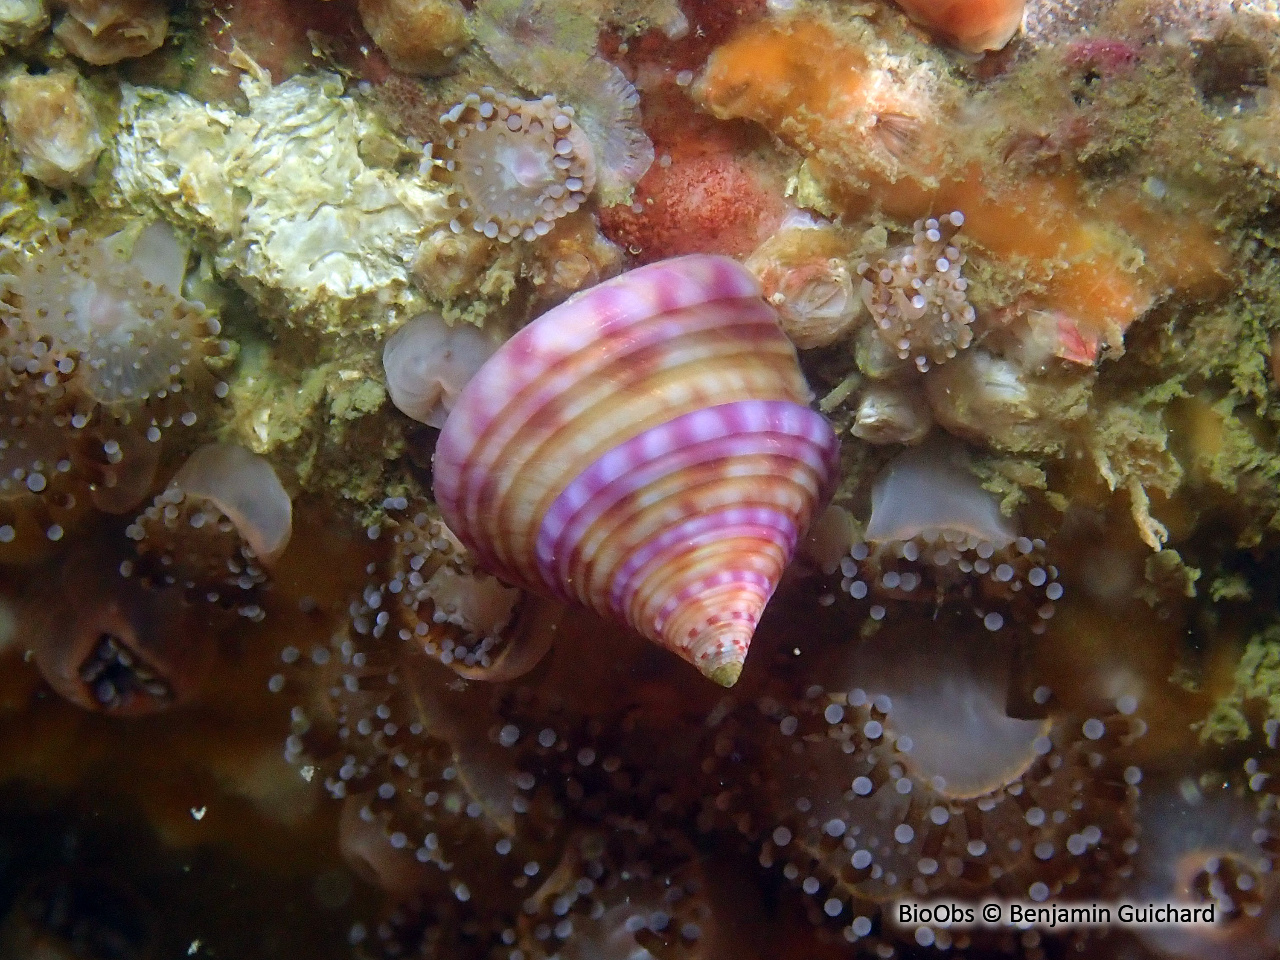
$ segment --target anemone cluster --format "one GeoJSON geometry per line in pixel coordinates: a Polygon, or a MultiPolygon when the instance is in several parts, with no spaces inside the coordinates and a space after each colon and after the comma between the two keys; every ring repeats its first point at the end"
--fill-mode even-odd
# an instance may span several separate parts
{"type": "MultiPolygon", "coordinates": [[[[597,53],[598,35],[604,18],[625,16],[625,4],[612,8],[606,4],[536,4],[515,0],[486,0],[477,4],[472,23],[477,42],[494,66],[516,85],[542,93],[549,92],[574,106],[574,119],[594,149],[596,180],[603,204],[628,203],[633,185],[647,172],[656,157],[654,147],[642,124],[639,90],[617,64],[597,53]]],[[[663,12],[678,22],[683,15],[676,6],[663,12]]],[[[650,17],[660,13],[651,9],[650,17]]]]}
{"type": "Polygon", "coordinates": [[[641,821],[621,817],[608,819],[599,829],[582,831],[568,839],[562,861],[525,904],[519,926],[518,949],[528,958],[575,957],[582,955],[584,943],[613,957],[643,957],[658,954],[692,958],[713,956],[724,947],[717,936],[714,907],[708,900],[708,881],[688,840],[641,821]]]}
{"type": "Polygon", "coordinates": [[[196,698],[217,655],[220,640],[237,614],[257,622],[265,617],[262,604],[272,573],[292,534],[292,503],[268,462],[233,444],[212,444],[197,449],[176,473],[169,485],[125,530],[78,543],[54,562],[57,567],[20,599],[17,620],[42,676],[60,695],[87,709],[124,716],[162,712],[196,698]]]}
{"type": "MultiPolygon", "coordinates": [[[[730,822],[757,845],[762,866],[777,869],[811,898],[815,914],[842,922],[850,942],[883,932],[878,906],[905,898],[924,902],[995,895],[1024,902],[1115,896],[1130,873],[1141,771],[1124,759],[1145,729],[1128,700],[1101,716],[1078,717],[1051,710],[1034,719],[1007,716],[1007,648],[992,650],[988,639],[972,633],[933,638],[911,626],[889,630],[828,666],[832,677],[850,677],[858,685],[843,689],[813,684],[797,697],[766,693],[723,722],[702,769],[722,788],[710,796],[703,822],[730,822]]],[[[950,935],[938,929],[930,934],[941,947],[950,935]]]]}
{"type": "Polygon", "coordinates": [[[309,956],[350,960],[888,960],[1092,957],[1263,960],[1280,949],[1280,616],[1280,275],[1279,20],[1275,0],[742,0],[223,0],[0,0],[0,658],[0,826],[52,803],[70,814],[7,831],[0,867],[0,956],[309,956]],[[1215,926],[1024,928],[903,919],[900,902],[1169,902],[1214,907],[1215,926]],[[105,844],[107,871],[64,879],[114,797],[130,826],[105,844]],[[25,845],[45,832],[61,867],[37,877],[25,845]],[[148,885],[152,915],[118,892],[148,885]]]}
{"type": "MultiPolygon", "coordinates": [[[[577,711],[554,708],[554,697],[505,681],[500,672],[467,668],[461,646],[450,647],[444,637],[463,635],[443,620],[410,630],[401,626],[418,605],[412,601],[401,608],[399,594],[422,582],[406,569],[377,593],[366,590],[363,602],[352,603],[350,620],[326,643],[283,650],[284,671],[271,682],[275,690],[309,691],[311,699],[292,708],[293,731],[286,744],[286,757],[344,804],[341,844],[345,858],[373,881],[404,899],[424,891],[447,897],[475,915],[491,937],[513,944],[517,925],[547,909],[553,890],[566,907],[553,910],[562,919],[576,900],[583,900],[576,912],[597,901],[588,895],[605,879],[598,861],[613,842],[600,849],[581,832],[584,824],[624,816],[637,795],[649,798],[637,808],[645,811],[652,800],[620,756],[608,750],[609,736],[577,711]],[[451,668],[495,683],[453,685],[451,668]]],[[[400,532],[393,549],[403,558],[417,537],[400,532]]],[[[547,939],[535,925],[525,933],[535,941],[547,939]]],[[[588,835],[613,836],[616,825],[588,835]]],[[[632,829],[644,835],[649,828],[637,823],[632,829]]],[[[652,842],[657,857],[666,849],[652,842]]]]}
{"type": "Polygon", "coordinates": [[[219,390],[204,361],[221,351],[220,324],[197,303],[183,298],[181,288],[186,256],[170,228],[155,223],[134,237],[116,236],[99,240],[61,224],[21,256],[14,273],[5,276],[3,318],[5,329],[6,402],[12,418],[37,416],[34,407],[57,412],[52,416],[79,430],[96,417],[139,426],[153,443],[167,427],[193,425],[198,417],[196,406],[219,390]]]}
{"type": "Polygon", "coordinates": [[[560,817],[533,770],[520,766],[531,744],[536,752],[538,737],[555,743],[555,732],[491,730],[474,696],[429,693],[443,690],[431,672],[445,669],[424,655],[399,653],[409,645],[393,635],[372,644],[341,635],[306,652],[286,647],[283,658],[286,665],[301,661],[324,676],[317,690],[317,703],[295,706],[286,755],[320,781],[329,795],[346,804],[342,842],[346,856],[380,884],[405,894],[420,889],[445,890],[464,905],[475,896],[485,901],[516,902],[538,875],[550,849],[545,840],[561,831],[560,817]]]}

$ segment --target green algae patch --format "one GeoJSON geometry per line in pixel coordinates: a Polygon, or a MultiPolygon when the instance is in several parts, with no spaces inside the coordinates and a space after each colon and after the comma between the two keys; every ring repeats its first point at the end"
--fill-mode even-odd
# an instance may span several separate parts
{"type": "Polygon", "coordinates": [[[1280,625],[1274,625],[1251,637],[1240,659],[1234,673],[1234,686],[1230,693],[1213,707],[1200,729],[1201,741],[1222,744],[1246,740],[1257,733],[1251,724],[1263,720],[1280,720],[1280,625]]]}
{"type": "Polygon", "coordinates": [[[981,482],[983,488],[999,497],[1001,512],[1006,516],[1013,516],[1020,507],[1029,502],[1031,496],[1028,491],[1044,494],[1048,489],[1048,478],[1044,469],[1033,459],[1018,457],[1003,457],[988,460],[975,465],[974,470],[981,482]]]}
{"type": "Polygon", "coordinates": [[[1238,548],[1255,547],[1280,530],[1280,456],[1271,421],[1257,418],[1248,406],[1229,396],[1214,400],[1210,397],[1200,396],[1174,405],[1171,409],[1181,425],[1180,457],[1185,462],[1190,479],[1209,497],[1201,502],[1206,506],[1214,506],[1230,519],[1238,548]]]}
{"type": "Polygon", "coordinates": [[[1139,588],[1139,595],[1150,605],[1156,608],[1167,597],[1195,598],[1197,594],[1196,582],[1202,577],[1202,570],[1187,565],[1179,552],[1173,549],[1165,548],[1147,557],[1144,563],[1144,577],[1149,589],[1139,588]]]}
{"type": "Polygon", "coordinates": [[[28,239],[41,229],[42,222],[36,201],[22,172],[19,160],[7,138],[0,138],[0,229],[8,239],[20,241],[28,239]]]}
{"type": "Polygon", "coordinates": [[[1214,603],[1225,602],[1250,602],[1253,598],[1253,590],[1247,578],[1238,573],[1225,573],[1214,578],[1209,587],[1209,597],[1214,603]]]}
{"type": "Polygon", "coordinates": [[[271,459],[278,469],[291,472],[294,482],[304,491],[360,502],[382,501],[388,463],[403,453],[403,420],[390,411],[374,352],[343,339],[341,355],[305,356],[292,354],[261,341],[246,340],[235,375],[229,380],[228,420],[221,437],[271,459]]]}
{"type": "Polygon", "coordinates": [[[1235,294],[1225,301],[1167,322],[1161,327],[1155,344],[1144,351],[1143,361],[1159,369],[1166,377],[1173,376],[1189,383],[1220,382],[1239,402],[1248,403],[1260,414],[1276,407],[1275,390],[1267,365],[1272,351],[1271,338],[1280,321],[1280,267],[1274,261],[1275,251],[1265,260],[1252,259],[1246,276],[1234,280],[1235,294]]]}
{"type": "Polygon", "coordinates": [[[387,397],[386,390],[380,382],[366,376],[357,375],[343,378],[340,373],[340,382],[329,389],[329,406],[331,418],[335,420],[354,420],[375,412],[383,406],[387,397]]]}
{"type": "MultiPolygon", "coordinates": [[[[819,178],[814,172],[809,160],[805,160],[800,166],[797,172],[787,184],[787,194],[793,197],[796,205],[802,208],[815,211],[830,220],[838,219],[841,210],[829,198],[819,178]]],[[[884,242],[875,245],[882,248],[887,244],[887,231],[884,231],[884,242]]]]}
{"type": "Polygon", "coordinates": [[[223,439],[236,442],[261,455],[273,456],[282,448],[292,445],[309,432],[327,390],[328,380],[335,375],[334,364],[318,364],[310,367],[305,375],[300,375],[268,345],[260,341],[244,341],[241,346],[240,362],[230,383],[227,404],[230,412],[223,439]]]}
{"type": "Polygon", "coordinates": [[[1132,516],[1142,538],[1155,551],[1168,539],[1168,529],[1152,513],[1151,490],[1171,497],[1182,482],[1184,473],[1181,465],[1169,449],[1169,433],[1163,414],[1158,410],[1144,410],[1117,404],[1107,408],[1099,415],[1089,440],[1090,450],[1099,474],[1111,491],[1124,490],[1130,495],[1132,516]]]}

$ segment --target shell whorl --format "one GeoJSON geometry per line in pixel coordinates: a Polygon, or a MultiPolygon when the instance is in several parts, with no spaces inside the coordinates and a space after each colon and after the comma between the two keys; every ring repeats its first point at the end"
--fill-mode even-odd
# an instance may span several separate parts
{"type": "Polygon", "coordinates": [[[703,673],[728,686],[737,679],[756,623],[796,545],[835,477],[838,443],[826,421],[808,408],[809,393],[792,347],[750,273],[728,258],[694,255],[646,266],[584,292],[527,326],[498,351],[463,390],[439,438],[434,465],[435,495],[447,524],[490,570],[512,583],[580,603],[619,620],[695,664],[703,673]]]}

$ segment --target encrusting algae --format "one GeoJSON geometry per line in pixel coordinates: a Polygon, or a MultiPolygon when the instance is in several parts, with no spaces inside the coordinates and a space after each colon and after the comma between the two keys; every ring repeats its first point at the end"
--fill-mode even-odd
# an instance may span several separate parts
{"type": "Polygon", "coordinates": [[[823,960],[958,957],[1266,958],[1280,947],[1280,757],[1280,220],[1280,12],[1271,0],[588,0],[0,0],[0,850],[0,957],[338,957],[354,960],[823,960]],[[903,903],[1213,907],[1217,925],[980,925],[900,911],[903,903]]]}

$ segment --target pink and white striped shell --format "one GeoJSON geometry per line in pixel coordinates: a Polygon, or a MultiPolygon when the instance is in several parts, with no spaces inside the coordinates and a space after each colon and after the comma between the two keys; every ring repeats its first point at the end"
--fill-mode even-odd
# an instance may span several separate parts
{"type": "Polygon", "coordinates": [[[434,464],[434,493],[446,523],[490,571],[516,585],[576,602],[619,620],[694,664],[703,674],[727,687],[737,681],[757,622],[812,517],[828,496],[837,471],[838,442],[826,421],[807,406],[810,395],[792,346],[750,272],[726,257],[693,255],[644,266],[579,294],[524,328],[493,356],[462,391],[439,437],[434,464]]]}

